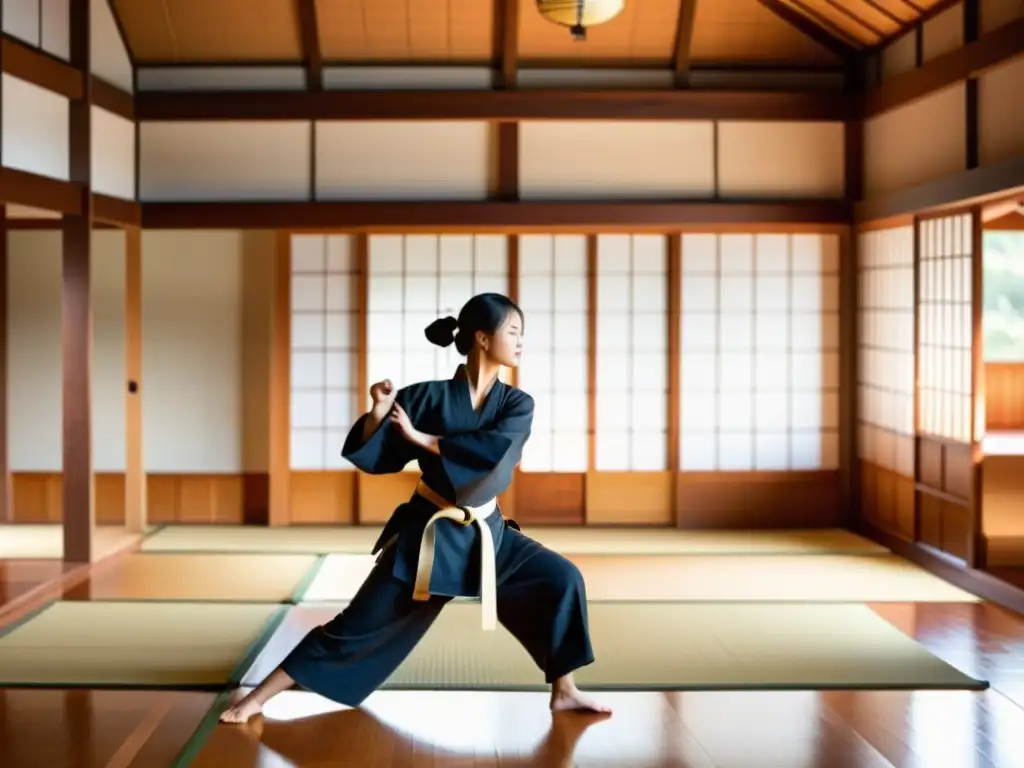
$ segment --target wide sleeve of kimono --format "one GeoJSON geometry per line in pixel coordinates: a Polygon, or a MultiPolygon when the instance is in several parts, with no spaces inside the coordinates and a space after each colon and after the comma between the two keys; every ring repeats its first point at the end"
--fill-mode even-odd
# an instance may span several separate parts
{"type": "MultiPolygon", "coordinates": [[[[363,443],[363,435],[364,425],[370,414],[364,414],[355,423],[348,433],[342,451],[342,456],[360,470],[370,474],[386,474],[399,472],[411,461],[417,458],[413,445],[398,432],[389,419],[385,418],[376,431],[363,443]]],[[[405,392],[400,390],[396,399],[403,408],[408,408],[405,392]]]]}
{"type": "Polygon", "coordinates": [[[520,462],[524,446],[531,432],[534,409],[533,397],[515,389],[502,408],[491,428],[475,430],[444,437],[438,443],[438,448],[445,471],[455,490],[469,486],[478,485],[492,475],[508,473],[520,462]]]}

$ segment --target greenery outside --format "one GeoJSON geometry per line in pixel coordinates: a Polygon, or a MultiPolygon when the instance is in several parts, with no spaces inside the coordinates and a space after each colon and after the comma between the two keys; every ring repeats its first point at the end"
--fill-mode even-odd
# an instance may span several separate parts
{"type": "Polygon", "coordinates": [[[1024,362],[1024,232],[1006,231],[984,232],[983,269],[983,310],[984,360],[994,362],[1024,362]]]}

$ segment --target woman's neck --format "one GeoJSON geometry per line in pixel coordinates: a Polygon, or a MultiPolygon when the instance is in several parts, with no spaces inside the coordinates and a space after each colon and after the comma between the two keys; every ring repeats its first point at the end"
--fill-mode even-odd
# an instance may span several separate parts
{"type": "Polygon", "coordinates": [[[496,379],[500,370],[499,364],[479,354],[472,354],[465,363],[465,372],[471,391],[478,393],[489,389],[496,379]]]}

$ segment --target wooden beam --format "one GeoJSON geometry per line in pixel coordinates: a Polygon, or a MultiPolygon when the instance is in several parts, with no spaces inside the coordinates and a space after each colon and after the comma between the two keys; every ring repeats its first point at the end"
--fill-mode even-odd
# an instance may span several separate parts
{"type": "Polygon", "coordinates": [[[402,232],[425,231],[442,232],[473,231],[523,232],[532,230],[607,231],[629,227],[637,231],[679,231],[726,226],[775,225],[791,229],[796,226],[848,225],[852,208],[845,201],[819,200],[784,201],[592,202],[529,201],[525,202],[334,202],[142,203],[143,228],[166,229],[270,228],[301,230],[365,232],[398,231],[402,232]]]}
{"type": "Polygon", "coordinates": [[[960,172],[935,180],[871,197],[855,205],[854,210],[855,220],[858,224],[953,206],[962,206],[972,201],[1008,197],[1024,189],[1024,157],[1018,157],[1011,160],[960,172]]]}
{"type": "Polygon", "coordinates": [[[80,189],[72,183],[7,167],[0,167],[0,203],[12,203],[35,208],[45,209],[68,215],[80,214],[82,202],[80,189]]]}
{"type": "Polygon", "coordinates": [[[136,202],[106,195],[93,194],[93,221],[124,228],[138,228],[141,223],[141,205],[136,202]]]}
{"type": "MultiPolygon", "coordinates": [[[[92,332],[91,241],[92,216],[91,171],[91,80],[85,80],[81,98],[71,100],[69,107],[69,160],[70,180],[76,187],[81,199],[80,212],[63,216],[62,298],[63,456],[62,480],[64,560],[72,562],[93,562],[97,555],[94,543],[95,522],[91,400],[92,382],[92,332]]],[[[90,7],[93,0],[81,0],[70,5],[70,47],[72,64],[79,71],[89,71],[90,55],[90,7]]]]}
{"type": "Polygon", "coordinates": [[[4,406],[0,411],[0,523],[9,523],[14,521],[14,514],[10,466],[7,408],[8,396],[8,368],[7,364],[8,330],[8,309],[7,304],[9,267],[8,262],[6,211],[4,206],[0,205],[0,401],[4,406]]]}
{"type": "Polygon", "coordinates": [[[683,88],[688,87],[691,62],[691,50],[695,18],[698,0],[681,0],[676,37],[673,63],[675,88],[683,88]]]}
{"type": "Polygon", "coordinates": [[[305,64],[306,86],[309,91],[317,92],[323,90],[323,61],[318,31],[318,24],[315,0],[297,0],[300,31],[305,64]]]}
{"type": "Polygon", "coordinates": [[[291,480],[290,461],[291,432],[290,425],[291,379],[291,237],[289,232],[281,230],[276,233],[271,336],[269,405],[269,473],[268,525],[272,527],[288,525],[290,521],[291,480]]]}
{"type": "Polygon", "coordinates": [[[800,12],[779,0],[756,0],[763,6],[776,16],[812,40],[844,61],[853,57],[856,53],[856,49],[852,46],[834,36],[800,12]]]}
{"type": "Polygon", "coordinates": [[[494,33],[494,55],[496,64],[495,87],[501,90],[509,90],[517,88],[518,60],[519,0],[495,0],[493,25],[494,33]]]}
{"type": "MultiPolygon", "coordinates": [[[[82,70],[50,54],[11,38],[0,38],[0,57],[2,61],[2,71],[11,76],[45,89],[71,100],[82,99],[85,79],[82,70]]],[[[129,120],[134,120],[134,102],[133,95],[91,74],[93,93],[92,103],[98,107],[129,120]]]]}
{"type": "Polygon", "coordinates": [[[473,120],[506,121],[557,119],[562,120],[712,120],[837,121],[856,116],[856,100],[846,93],[823,91],[718,91],[695,90],[659,91],[502,90],[482,91],[365,91],[287,92],[142,92],[135,96],[135,112],[138,120],[473,120]]]}
{"type": "MultiPolygon", "coordinates": [[[[966,83],[965,94],[965,144],[965,168],[970,169],[977,168],[980,164],[979,84],[976,77],[969,77],[966,83]]],[[[966,45],[977,41],[980,34],[980,0],[964,0],[962,6],[963,40],[966,45]]],[[[1024,48],[1024,39],[1021,44],[1024,48]]]]}
{"type": "Polygon", "coordinates": [[[958,49],[942,55],[930,61],[921,67],[891,78],[880,87],[867,92],[864,97],[863,113],[865,117],[871,117],[911,102],[1005,63],[1024,54],[1024,17],[984,35],[958,49]]]}

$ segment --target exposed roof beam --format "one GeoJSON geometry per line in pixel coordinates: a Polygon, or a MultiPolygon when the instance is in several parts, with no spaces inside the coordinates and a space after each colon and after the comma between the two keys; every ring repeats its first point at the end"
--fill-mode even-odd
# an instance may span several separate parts
{"type": "Polygon", "coordinates": [[[571,229],[591,231],[629,227],[638,230],[673,231],[711,226],[785,225],[790,229],[802,225],[849,225],[851,206],[847,202],[823,200],[781,201],[740,200],[734,201],[641,201],[419,202],[332,202],[142,203],[142,225],[146,228],[286,228],[311,230],[326,229],[353,231],[515,231],[571,229]]]}
{"type": "Polygon", "coordinates": [[[149,92],[136,94],[135,107],[138,120],[469,120],[506,121],[557,119],[562,120],[650,120],[713,119],[798,121],[805,120],[843,120],[855,115],[856,102],[845,93],[829,91],[712,91],[708,90],[598,91],[559,90],[529,91],[333,91],[315,92],[149,92]]]}
{"type": "Polygon", "coordinates": [[[803,34],[845,61],[853,57],[857,50],[848,43],[838,39],[806,16],[780,0],[758,0],[758,2],[778,17],[795,28],[803,34]]]}
{"type": "Polygon", "coordinates": [[[681,0],[681,4],[678,23],[674,59],[674,66],[675,84],[677,88],[688,86],[691,61],[691,50],[696,10],[698,0],[681,0]]]}
{"type": "Polygon", "coordinates": [[[494,58],[496,65],[495,87],[502,89],[513,89],[517,86],[518,58],[519,0],[495,0],[493,25],[494,37],[494,58]]]}
{"type": "Polygon", "coordinates": [[[319,91],[323,89],[323,62],[318,31],[317,13],[315,4],[317,0],[297,0],[301,42],[305,65],[307,89],[311,91],[319,91]]]}

